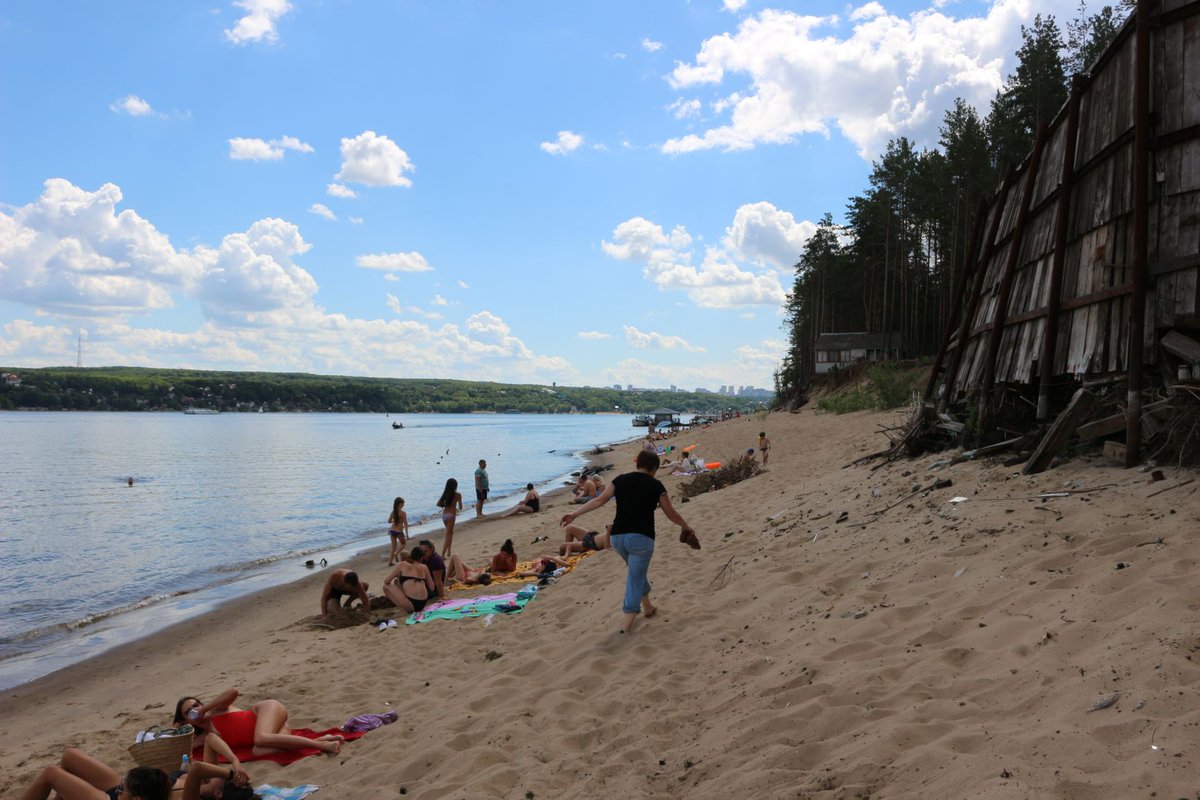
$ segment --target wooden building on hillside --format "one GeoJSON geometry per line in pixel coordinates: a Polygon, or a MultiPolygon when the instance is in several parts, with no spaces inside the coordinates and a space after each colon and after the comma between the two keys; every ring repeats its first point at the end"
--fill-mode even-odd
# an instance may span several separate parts
{"type": "Polygon", "coordinates": [[[814,347],[814,372],[819,375],[832,371],[844,369],[860,361],[879,361],[900,359],[903,348],[901,334],[896,332],[888,333],[853,332],[833,332],[819,334],[814,347]]]}

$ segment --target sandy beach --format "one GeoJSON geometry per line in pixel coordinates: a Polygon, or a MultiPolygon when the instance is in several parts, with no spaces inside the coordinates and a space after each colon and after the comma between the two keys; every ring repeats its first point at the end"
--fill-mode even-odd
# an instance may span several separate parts
{"type": "MultiPolygon", "coordinates": [[[[618,635],[625,566],[611,551],[589,556],[516,615],[377,629],[366,624],[333,630],[314,626],[323,574],[316,573],[5,693],[0,702],[0,795],[11,797],[67,746],[82,747],[123,770],[135,732],[151,724],[168,724],[175,699],[188,693],[207,698],[236,685],[247,702],[274,697],[289,706],[292,726],[333,727],[358,714],[399,710],[400,720],[345,746],[340,755],[307,758],[285,768],[266,761],[246,764],[255,783],[323,785],[316,798],[653,798],[1172,798],[1200,796],[1200,652],[1197,542],[1200,538],[1200,482],[1180,485],[1193,475],[1164,466],[1164,480],[1085,456],[1030,478],[994,459],[936,467],[949,454],[932,454],[882,467],[845,465],[887,444],[878,427],[898,420],[897,413],[823,414],[809,409],[732,420],[675,438],[673,445],[696,444],[706,460],[726,460],[756,445],[760,429],[773,441],[766,473],[682,503],[676,488],[688,478],[659,475],[704,545],[699,552],[686,547],[660,512],[651,578],[660,615],[618,635]],[[914,495],[938,478],[953,485],[914,495]]],[[[539,514],[461,524],[454,546],[470,564],[482,563],[509,537],[523,560],[557,545],[569,494],[546,496],[539,514]]],[[[377,594],[388,558],[384,548],[363,554],[353,565],[377,594]]],[[[615,465],[606,478],[632,468],[635,442],[598,458],[615,465]]],[[[612,518],[606,507],[580,519],[595,529],[612,518]]]]}

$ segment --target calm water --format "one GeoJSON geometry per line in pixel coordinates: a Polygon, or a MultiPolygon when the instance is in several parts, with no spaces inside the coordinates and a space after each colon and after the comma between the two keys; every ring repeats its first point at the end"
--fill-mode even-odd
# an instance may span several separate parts
{"type": "MultiPolygon", "coordinates": [[[[479,458],[487,459],[493,498],[517,495],[527,483],[552,484],[581,464],[577,451],[635,435],[627,415],[481,415],[222,414],[214,416],[144,413],[68,413],[0,412],[0,561],[6,566],[0,596],[0,688],[14,685],[204,610],[226,598],[301,576],[300,556],[344,558],[369,545],[384,544],[392,497],[404,496],[411,525],[433,518],[445,479],[458,478],[465,505],[474,502],[473,473],[479,458]],[[391,430],[392,420],[404,422],[404,430],[391,430]]],[[[489,511],[511,506],[510,502],[489,503],[489,511]]],[[[468,526],[459,535],[468,540],[473,531],[468,526]]]]}

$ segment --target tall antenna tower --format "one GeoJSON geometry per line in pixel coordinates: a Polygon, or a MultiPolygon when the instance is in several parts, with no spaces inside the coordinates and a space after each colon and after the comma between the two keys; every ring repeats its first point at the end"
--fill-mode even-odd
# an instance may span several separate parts
{"type": "Polygon", "coordinates": [[[81,326],[77,326],[77,361],[76,365],[78,369],[82,367],[82,341],[81,326]]]}

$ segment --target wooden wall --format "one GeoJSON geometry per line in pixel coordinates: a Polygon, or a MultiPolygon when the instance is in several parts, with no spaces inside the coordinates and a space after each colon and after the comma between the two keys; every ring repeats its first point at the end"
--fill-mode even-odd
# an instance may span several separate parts
{"type": "MultiPolygon", "coordinates": [[[[1041,135],[1041,143],[990,201],[977,223],[982,235],[959,276],[965,283],[956,329],[947,339],[929,389],[940,386],[943,401],[980,391],[987,382],[989,339],[998,328],[1000,339],[994,366],[994,383],[1030,384],[1039,381],[1049,313],[1052,265],[1072,102],[1078,102],[1078,123],[1069,178],[1058,323],[1050,375],[1063,379],[1124,372],[1128,367],[1132,278],[1135,51],[1134,20],[1130,18],[1112,45],[1073,88],[1073,97],[1041,135]],[[1017,225],[1029,181],[1033,184],[1021,229],[1017,225]],[[995,214],[1002,215],[989,243],[995,214]],[[999,305],[1006,287],[1008,292],[1003,308],[999,305]]],[[[1151,36],[1151,125],[1149,207],[1150,216],[1145,338],[1141,352],[1144,363],[1155,363],[1158,338],[1170,327],[1200,328],[1197,299],[1200,258],[1200,0],[1161,0],[1153,5],[1151,36]]]]}

